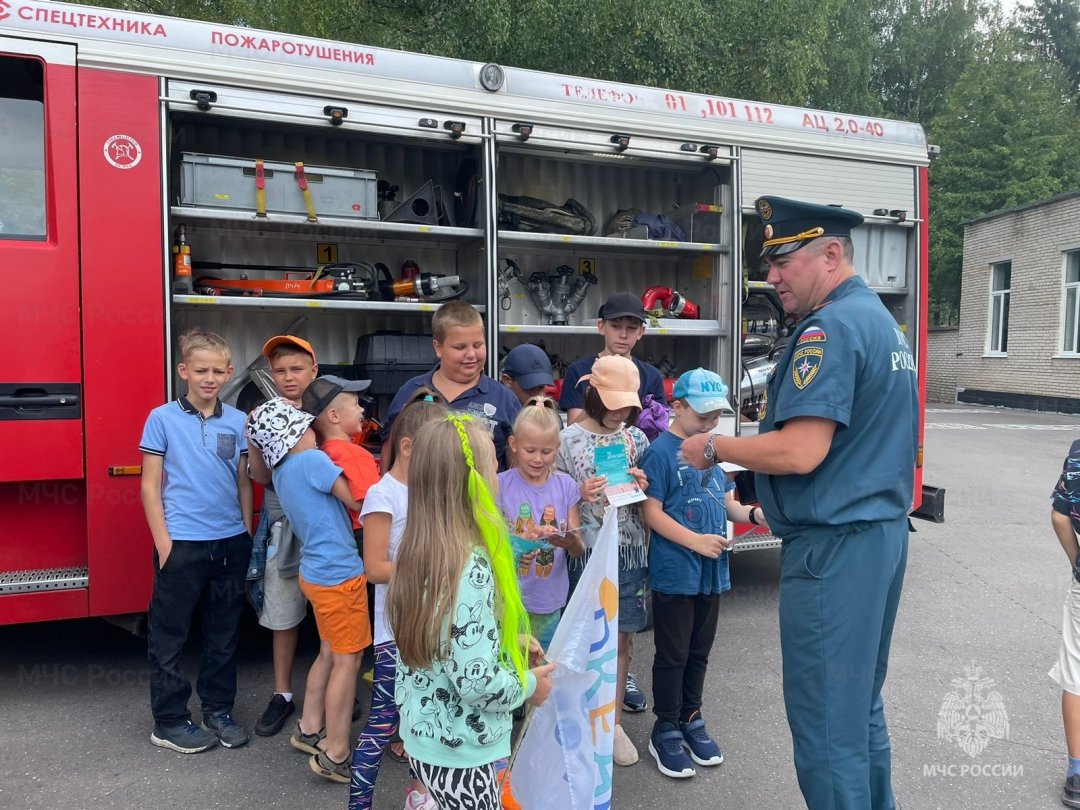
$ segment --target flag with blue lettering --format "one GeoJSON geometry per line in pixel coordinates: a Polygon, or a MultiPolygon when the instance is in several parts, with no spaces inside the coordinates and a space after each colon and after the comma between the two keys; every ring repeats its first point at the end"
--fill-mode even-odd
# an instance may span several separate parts
{"type": "Polygon", "coordinates": [[[591,555],[577,587],[563,614],[546,656],[558,664],[553,674],[553,690],[544,705],[535,711],[514,763],[511,782],[514,795],[524,810],[606,810],[611,807],[618,633],[618,539],[617,510],[609,507],[591,555]]]}

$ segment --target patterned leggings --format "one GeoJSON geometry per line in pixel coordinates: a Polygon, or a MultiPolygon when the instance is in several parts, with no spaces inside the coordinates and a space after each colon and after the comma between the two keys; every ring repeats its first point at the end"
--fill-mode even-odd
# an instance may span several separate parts
{"type": "Polygon", "coordinates": [[[394,696],[397,651],[393,642],[376,645],[370,712],[365,726],[359,738],[352,757],[351,768],[352,775],[348,808],[352,810],[371,810],[374,788],[384,751],[399,723],[399,715],[394,696]]]}
{"type": "Polygon", "coordinates": [[[441,810],[500,810],[501,806],[496,763],[470,768],[454,768],[430,765],[410,757],[411,766],[419,779],[427,788],[441,810]]]}

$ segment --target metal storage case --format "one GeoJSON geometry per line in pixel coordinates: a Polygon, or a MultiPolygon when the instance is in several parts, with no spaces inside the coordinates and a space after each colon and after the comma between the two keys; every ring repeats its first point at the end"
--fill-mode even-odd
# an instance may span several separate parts
{"type": "MultiPolygon", "coordinates": [[[[184,152],[181,161],[181,205],[256,211],[256,193],[255,160],[184,152]]],[[[305,165],[304,171],[317,216],[359,219],[378,219],[376,171],[364,169],[335,168],[305,165]]],[[[264,165],[266,213],[271,214],[297,214],[307,216],[305,201],[295,175],[296,168],[294,164],[266,161],[264,165]]]]}
{"type": "Polygon", "coordinates": [[[380,331],[358,337],[354,361],[356,379],[370,379],[372,383],[369,394],[378,398],[381,417],[388,415],[390,402],[400,387],[413,377],[430,371],[438,362],[430,334],[406,334],[396,331],[380,331]]]}

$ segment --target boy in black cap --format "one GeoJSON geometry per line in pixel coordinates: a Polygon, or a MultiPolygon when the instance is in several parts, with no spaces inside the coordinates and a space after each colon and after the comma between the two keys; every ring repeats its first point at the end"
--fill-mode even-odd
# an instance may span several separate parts
{"type": "MultiPolygon", "coordinates": [[[[639,401],[647,407],[646,397],[651,395],[654,401],[666,407],[666,395],[661,374],[654,366],[631,355],[632,350],[645,333],[646,313],[639,297],[629,292],[618,292],[611,295],[599,309],[598,332],[604,337],[605,348],[598,354],[582,357],[570,365],[565,372],[559,406],[567,412],[567,424],[572,424],[584,415],[584,395],[589,383],[580,379],[589,374],[597,357],[616,355],[629,358],[636,366],[640,375],[639,401]]],[[[638,687],[634,675],[628,675],[623,704],[625,710],[632,713],[644,712],[647,707],[646,697],[638,687]]],[[[571,581],[577,583],[572,568],[571,581]]],[[[659,430],[667,429],[666,420],[659,430]]]]}
{"type": "Polygon", "coordinates": [[[639,398],[644,403],[646,395],[651,394],[657,402],[666,403],[662,374],[653,366],[631,355],[632,350],[645,333],[646,314],[640,298],[629,292],[616,292],[600,307],[597,329],[604,338],[605,347],[599,354],[586,356],[577,360],[567,368],[559,401],[559,406],[567,412],[568,424],[577,421],[583,413],[586,383],[580,382],[581,376],[588,375],[597,357],[615,355],[630,358],[638,368],[641,380],[639,398]]]}
{"type": "MultiPolygon", "coordinates": [[[[313,380],[302,396],[302,409],[316,418],[313,426],[319,439],[319,448],[342,470],[354,499],[362,505],[368,489],[379,480],[378,464],[372,454],[352,441],[352,436],[360,433],[363,427],[364,409],[360,404],[358,395],[369,388],[371,380],[352,381],[331,375],[325,375],[313,380]]],[[[358,510],[349,512],[358,549],[362,552],[362,527],[358,510]]]]}

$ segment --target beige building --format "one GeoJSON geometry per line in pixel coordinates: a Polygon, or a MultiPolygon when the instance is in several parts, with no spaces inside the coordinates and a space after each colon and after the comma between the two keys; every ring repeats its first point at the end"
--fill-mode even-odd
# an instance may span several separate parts
{"type": "Polygon", "coordinates": [[[956,401],[963,402],[1080,414],[1080,191],[983,216],[965,224],[960,323],[955,345],[955,377],[956,401]]]}

